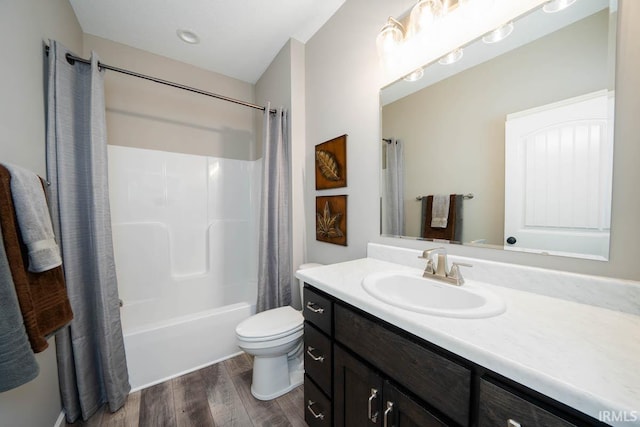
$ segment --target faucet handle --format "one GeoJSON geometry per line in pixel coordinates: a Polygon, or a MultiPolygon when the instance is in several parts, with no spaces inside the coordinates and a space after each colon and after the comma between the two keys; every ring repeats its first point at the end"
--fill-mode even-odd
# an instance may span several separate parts
{"type": "Polygon", "coordinates": [[[428,249],[423,251],[422,255],[417,258],[423,259],[427,259],[427,263],[422,277],[429,277],[435,274],[440,274],[443,276],[447,275],[443,272],[441,272],[441,265],[446,265],[446,255],[444,264],[440,263],[440,259],[443,255],[441,254],[446,254],[445,249],[444,247],[435,247],[437,248],[428,249]],[[437,266],[437,270],[431,255],[433,253],[439,253],[439,260],[437,266]]]}
{"type": "Polygon", "coordinates": [[[450,270],[446,277],[448,277],[455,280],[455,285],[460,285],[464,284],[464,279],[461,273],[460,268],[461,267],[472,267],[472,265],[467,263],[465,263],[453,262],[450,270]]]}
{"type": "Polygon", "coordinates": [[[435,272],[433,260],[429,257],[418,257],[421,258],[425,258],[427,259],[427,263],[425,269],[423,273],[423,277],[429,277],[436,273],[435,272]]]}
{"type": "Polygon", "coordinates": [[[443,247],[437,247],[435,248],[424,250],[421,256],[418,256],[418,258],[423,259],[429,259],[431,256],[431,254],[436,252],[445,253],[445,248],[443,247]]]}

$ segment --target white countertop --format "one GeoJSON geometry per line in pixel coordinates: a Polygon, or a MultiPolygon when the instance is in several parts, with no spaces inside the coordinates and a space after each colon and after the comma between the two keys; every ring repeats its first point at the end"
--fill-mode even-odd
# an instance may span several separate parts
{"type": "Polygon", "coordinates": [[[623,411],[626,420],[610,423],[621,426],[640,425],[640,316],[509,288],[476,282],[503,297],[507,305],[506,312],[496,317],[481,319],[466,319],[448,318],[415,313],[386,304],[369,295],[361,286],[362,279],[369,274],[393,270],[421,271],[417,269],[370,258],[356,260],[299,271],[295,275],[311,285],[398,327],[578,410],[598,419],[601,411],[623,411]]]}

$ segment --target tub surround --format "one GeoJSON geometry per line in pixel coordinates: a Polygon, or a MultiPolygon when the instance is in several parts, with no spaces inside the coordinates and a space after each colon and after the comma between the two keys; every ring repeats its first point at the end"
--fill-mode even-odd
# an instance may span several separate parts
{"type": "MultiPolygon", "coordinates": [[[[362,279],[369,274],[386,271],[413,271],[424,268],[424,260],[417,259],[421,251],[369,243],[368,257],[298,272],[297,276],[318,289],[419,337],[597,419],[602,411],[624,411],[628,414],[640,415],[640,374],[637,357],[640,352],[640,285],[636,282],[594,277],[453,256],[449,260],[470,263],[474,266],[464,271],[464,277],[478,281],[507,301],[507,311],[499,316],[483,319],[454,319],[410,312],[381,302],[369,295],[361,286],[362,279]]],[[[640,425],[640,419],[635,419],[619,425],[640,425]]]]}

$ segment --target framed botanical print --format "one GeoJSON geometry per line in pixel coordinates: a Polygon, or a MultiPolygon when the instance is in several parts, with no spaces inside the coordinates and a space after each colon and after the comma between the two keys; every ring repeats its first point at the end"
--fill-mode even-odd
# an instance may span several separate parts
{"type": "Polygon", "coordinates": [[[316,240],[339,245],[347,246],[347,195],[338,195],[336,196],[324,196],[316,197],[316,240]]]}
{"type": "Polygon", "coordinates": [[[346,141],[348,136],[345,134],[315,146],[315,168],[316,190],[346,187],[347,183],[346,141]]]}

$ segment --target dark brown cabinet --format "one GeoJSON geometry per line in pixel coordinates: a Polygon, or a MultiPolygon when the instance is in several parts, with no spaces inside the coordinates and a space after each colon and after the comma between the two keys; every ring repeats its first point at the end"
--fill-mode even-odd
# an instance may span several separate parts
{"type": "Polygon", "coordinates": [[[395,332],[377,322],[365,317],[346,307],[336,304],[334,308],[335,318],[335,341],[341,344],[375,367],[387,377],[392,379],[459,425],[468,426],[471,394],[471,372],[468,368],[435,353],[418,342],[395,332]]]}
{"type": "Polygon", "coordinates": [[[480,396],[479,427],[510,426],[508,427],[527,426],[564,427],[575,427],[576,425],[557,416],[531,402],[516,395],[493,383],[484,379],[480,381],[480,396]]]}
{"type": "Polygon", "coordinates": [[[333,301],[327,297],[309,288],[305,288],[303,292],[303,312],[305,320],[304,329],[304,354],[305,376],[304,386],[305,420],[310,427],[334,425],[333,420],[332,396],[333,390],[332,374],[333,364],[333,301]]]}
{"type": "Polygon", "coordinates": [[[360,361],[336,344],[334,348],[334,410],[335,414],[334,425],[342,427],[374,426],[389,427],[442,427],[446,425],[422,406],[410,398],[392,383],[360,361]]]}
{"type": "Polygon", "coordinates": [[[310,426],[365,427],[439,427],[446,426],[469,427],[537,427],[606,426],[603,423],[421,339],[307,285],[304,290],[305,344],[305,419],[310,426]]]}

